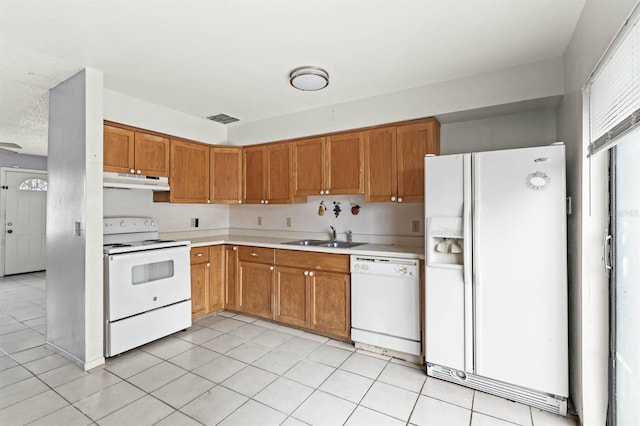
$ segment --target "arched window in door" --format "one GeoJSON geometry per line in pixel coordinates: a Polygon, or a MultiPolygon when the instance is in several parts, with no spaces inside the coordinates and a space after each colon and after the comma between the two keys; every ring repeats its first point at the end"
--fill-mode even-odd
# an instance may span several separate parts
{"type": "Polygon", "coordinates": [[[48,187],[48,181],[38,178],[30,178],[25,180],[19,185],[18,189],[22,191],[47,191],[48,187]]]}

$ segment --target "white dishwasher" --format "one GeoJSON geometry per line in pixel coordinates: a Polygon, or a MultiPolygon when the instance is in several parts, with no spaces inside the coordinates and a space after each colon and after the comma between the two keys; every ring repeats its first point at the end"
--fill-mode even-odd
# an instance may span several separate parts
{"type": "Polygon", "coordinates": [[[421,331],[419,261],[415,259],[389,258],[351,255],[351,337],[354,342],[417,356],[421,356],[421,331]]]}

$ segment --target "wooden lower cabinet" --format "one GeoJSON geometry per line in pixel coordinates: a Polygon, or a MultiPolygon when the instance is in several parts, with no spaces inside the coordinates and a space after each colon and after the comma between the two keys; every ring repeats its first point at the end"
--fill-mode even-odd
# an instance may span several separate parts
{"type": "Polygon", "coordinates": [[[303,269],[290,267],[276,266],[275,271],[275,320],[289,324],[302,327],[308,327],[309,321],[309,300],[308,281],[309,271],[303,269]]]}
{"type": "Polygon", "coordinates": [[[333,335],[344,337],[350,337],[350,275],[346,273],[340,273],[317,271],[310,278],[310,328],[316,331],[333,335]]]}
{"type": "Polygon", "coordinates": [[[237,263],[238,259],[237,254],[238,246],[225,245],[225,252],[226,273],[225,284],[225,298],[224,307],[229,310],[238,311],[237,294],[237,263]]]}
{"type": "Polygon", "coordinates": [[[191,274],[191,292],[192,314],[192,318],[198,317],[204,315],[208,312],[209,284],[209,273],[210,269],[209,256],[209,247],[192,247],[190,252],[191,264],[190,270],[191,274]]]}
{"type": "MultiPolygon", "coordinates": [[[[350,340],[350,287],[349,256],[340,254],[311,253],[304,251],[272,249],[244,246],[225,246],[222,258],[226,265],[226,288],[224,302],[225,309],[272,320],[344,340],[350,340]]],[[[212,265],[216,256],[211,253],[212,265]]]]}
{"type": "Polygon", "coordinates": [[[224,246],[209,246],[205,247],[191,247],[191,290],[192,318],[198,317],[224,309],[224,283],[226,266],[224,255],[225,253],[224,246]]]}
{"type": "Polygon", "coordinates": [[[252,262],[238,261],[238,311],[268,319],[273,319],[272,293],[273,281],[273,265],[252,262]]]}
{"type": "Polygon", "coordinates": [[[224,309],[225,295],[225,274],[226,270],[225,247],[221,245],[209,247],[209,259],[210,263],[208,305],[208,313],[219,311],[224,309]]]}

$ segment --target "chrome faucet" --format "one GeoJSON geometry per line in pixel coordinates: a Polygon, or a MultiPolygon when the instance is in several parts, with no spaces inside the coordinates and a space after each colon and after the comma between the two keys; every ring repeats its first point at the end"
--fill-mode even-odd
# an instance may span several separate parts
{"type": "Polygon", "coordinates": [[[337,238],[336,229],[332,226],[330,226],[331,230],[332,230],[332,234],[331,241],[335,241],[337,238]]]}

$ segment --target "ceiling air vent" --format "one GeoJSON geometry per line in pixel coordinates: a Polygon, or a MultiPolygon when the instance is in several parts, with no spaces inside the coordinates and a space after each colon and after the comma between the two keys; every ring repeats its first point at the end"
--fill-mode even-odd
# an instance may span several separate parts
{"type": "Polygon", "coordinates": [[[224,124],[227,124],[239,121],[239,119],[225,114],[218,114],[211,116],[207,117],[207,119],[213,121],[224,124]]]}

